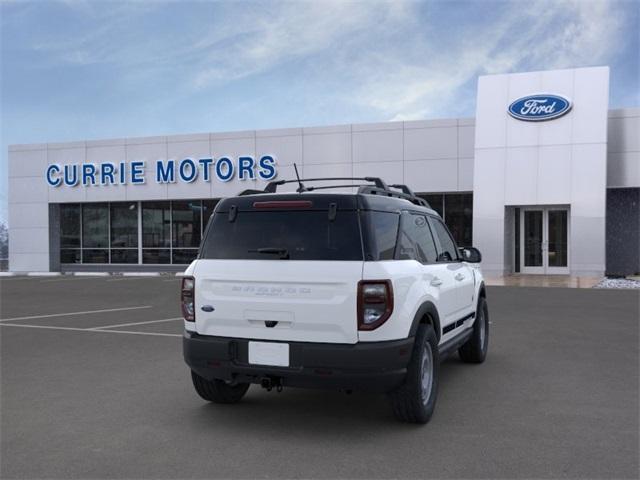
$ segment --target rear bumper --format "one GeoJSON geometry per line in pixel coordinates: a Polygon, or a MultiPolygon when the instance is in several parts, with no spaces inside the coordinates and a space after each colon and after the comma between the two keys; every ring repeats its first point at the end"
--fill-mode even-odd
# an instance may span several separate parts
{"type": "Polygon", "coordinates": [[[282,367],[254,365],[248,363],[248,339],[207,336],[185,331],[183,338],[183,349],[185,361],[194,372],[207,379],[219,379],[244,383],[260,383],[263,378],[268,377],[285,386],[316,388],[331,388],[383,392],[389,391],[401,385],[405,377],[415,338],[381,342],[360,343],[352,345],[319,343],[289,342],[290,367],[282,367]]]}

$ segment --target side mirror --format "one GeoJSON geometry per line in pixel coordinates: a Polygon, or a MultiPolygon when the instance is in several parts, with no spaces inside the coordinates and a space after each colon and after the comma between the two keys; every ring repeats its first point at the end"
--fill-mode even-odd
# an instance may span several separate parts
{"type": "Polygon", "coordinates": [[[460,248],[460,253],[463,261],[470,263],[480,263],[482,260],[482,256],[480,252],[477,248],[471,247],[466,247],[464,248],[460,248]]]}

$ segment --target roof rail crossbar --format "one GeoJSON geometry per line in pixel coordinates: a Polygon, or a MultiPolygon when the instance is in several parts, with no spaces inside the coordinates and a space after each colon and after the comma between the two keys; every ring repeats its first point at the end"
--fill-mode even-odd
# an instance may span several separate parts
{"type": "Polygon", "coordinates": [[[245,189],[238,194],[238,196],[245,196],[247,195],[262,194],[266,192],[263,190],[249,189],[245,189]]]}
{"type": "MultiPolygon", "coordinates": [[[[398,184],[388,185],[381,179],[377,177],[320,177],[316,178],[306,178],[287,180],[277,180],[269,182],[262,193],[276,193],[279,186],[291,183],[296,183],[302,186],[295,190],[299,193],[317,190],[339,188],[358,188],[358,193],[368,194],[399,198],[407,200],[417,205],[431,208],[427,201],[419,197],[407,186],[403,184],[398,184]],[[341,184],[310,186],[304,186],[302,182],[308,183],[322,181],[355,181],[357,180],[369,182],[372,184],[341,184]]],[[[249,190],[245,194],[251,194],[255,191],[249,190]]]]}
{"type": "Polygon", "coordinates": [[[399,189],[404,193],[411,196],[415,196],[414,192],[406,185],[402,184],[391,184],[393,185],[389,185],[389,187],[399,189]]]}
{"type": "Polygon", "coordinates": [[[427,201],[421,198],[414,195],[409,195],[403,192],[394,191],[387,189],[386,190],[378,189],[372,186],[365,186],[360,188],[359,193],[376,195],[399,198],[407,200],[414,204],[426,207],[431,208],[427,201]]]}
{"type": "Polygon", "coordinates": [[[338,185],[316,186],[306,187],[306,191],[310,191],[327,189],[342,188],[359,188],[368,185],[358,184],[338,184],[338,185]]]}
{"type": "MultiPolygon", "coordinates": [[[[269,182],[265,188],[264,193],[276,193],[277,187],[289,183],[312,182],[316,181],[343,180],[362,180],[374,183],[376,187],[387,191],[388,188],[384,181],[377,177],[324,177],[320,178],[305,178],[290,180],[280,180],[269,182]]],[[[316,189],[319,187],[305,187],[304,191],[308,191],[312,188],[316,189]]]]}
{"type": "Polygon", "coordinates": [[[431,208],[430,204],[426,200],[422,198],[417,196],[407,185],[401,184],[393,184],[388,187],[399,189],[405,194],[411,197],[417,201],[419,205],[422,205],[431,208]]]}

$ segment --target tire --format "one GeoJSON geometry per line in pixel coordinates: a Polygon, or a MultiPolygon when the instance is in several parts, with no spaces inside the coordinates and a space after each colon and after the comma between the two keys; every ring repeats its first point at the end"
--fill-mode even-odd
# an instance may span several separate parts
{"type": "Polygon", "coordinates": [[[227,404],[231,404],[238,403],[243,397],[247,391],[250,385],[249,383],[242,383],[231,385],[221,380],[215,379],[210,381],[191,371],[192,382],[197,393],[205,400],[216,403],[227,404]]]}
{"type": "Polygon", "coordinates": [[[433,414],[436,402],[439,380],[439,364],[438,343],[436,335],[431,325],[421,325],[418,330],[412,354],[407,371],[407,377],[404,384],[390,394],[391,401],[394,413],[398,420],[411,423],[427,423],[433,414]],[[423,380],[428,383],[423,384],[423,380]]]}
{"type": "Polygon", "coordinates": [[[487,303],[485,297],[479,297],[476,316],[471,337],[458,350],[460,357],[465,363],[480,363],[484,362],[488,351],[489,329],[489,316],[487,303]]]}

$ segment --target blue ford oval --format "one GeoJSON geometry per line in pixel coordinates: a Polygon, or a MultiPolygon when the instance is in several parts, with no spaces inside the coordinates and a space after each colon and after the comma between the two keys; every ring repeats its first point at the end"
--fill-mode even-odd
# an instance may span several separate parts
{"type": "Polygon", "coordinates": [[[550,94],[539,94],[535,95],[531,95],[520,98],[511,103],[508,110],[510,115],[517,119],[527,121],[542,121],[554,119],[562,116],[570,111],[572,104],[570,100],[562,96],[550,94]]]}

